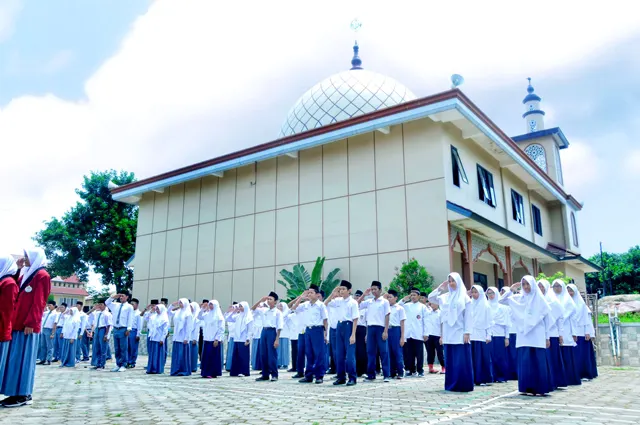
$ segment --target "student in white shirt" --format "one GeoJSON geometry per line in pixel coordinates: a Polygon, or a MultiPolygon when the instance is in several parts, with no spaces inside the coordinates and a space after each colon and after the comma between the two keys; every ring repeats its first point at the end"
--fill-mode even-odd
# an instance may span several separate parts
{"type": "Polygon", "coordinates": [[[326,342],[328,335],[328,319],[326,306],[320,300],[320,289],[315,285],[311,285],[309,289],[305,291],[291,308],[298,313],[304,313],[304,317],[306,328],[305,332],[306,358],[305,377],[301,379],[297,382],[304,383],[311,383],[315,380],[315,384],[322,384],[326,369],[326,342]]]}
{"type": "Polygon", "coordinates": [[[62,331],[63,342],[61,352],[61,363],[59,367],[75,367],[76,361],[76,352],[75,345],[77,341],[81,322],[78,310],[76,307],[72,307],[64,313],[68,316],[65,320],[62,331]]]}
{"type": "Polygon", "coordinates": [[[508,352],[509,340],[508,335],[510,323],[510,312],[508,307],[499,303],[500,296],[497,287],[489,287],[486,292],[488,300],[492,313],[493,323],[491,329],[491,343],[489,344],[494,382],[503,383],[507,381],[508,377],[508,352]]]}
{"type": "Polygon", "coordinates": [[[576,349],[577,333],[575,321],[576,305],[567,290],[566,285],[563,280],[557,279],[553,283],[553,292],[561,306],[563,311],[563,321],[560,333],[559,341],[561,346],[562,358],[563,364],[568,385],[576,386],[581,384],[580,372],[578,368],[577,350],[576,349]]]}
{"type": "Polygon", "coordinates": [[[550,321],[548,334],[548,338],[550,342],[550,346],[546,350],[549,366],[551,371],[550,378],[553,390],[560,388],[565,389],[568,385],[562,357],[560,342],[560,336],[564,322],[563,317],[563,310],[558,300],[551,289],[550,283],[544,279],[537,282],[539,289],[547,302],[551,310],[549,321],[550,321]]]}
{"type": "Polygon", "coordinates": [[[64,323],[66,319],[67,315],[63,314],[67,311],[67,303],[61,303],[57,310],[59,314],[56,321],[54,341],[54,350],[52,363],[56,363],[60,361],[61,355],[61,349],[63,341],[61,336],[64,323]]]}
{"type": "Polygon", "coordinates": [[[473,368],[474,381],[475,385],[485,386],[493,383],[490,348],[489,345],[491,341],[492,313],[483,288],[479,285],[473,285],[471,291],[471,300],[470,309],[472,317],[471,347],[472,353],[473,368]]]}
{"type": "Polygon", "coordinates": [[[146,370],[146,374],[163,374],[166,360],[165,352],[167,348],[166,345],[166,340],[169,329],[169,319],[165,304],[158,304],[156,300],[152,300],[151,307],[148,307],[152,313],[147,316],[148,324],[148,354],[149,358],[146,370]]]}
{"type": "Polygon", "coordinates": [[[181,298],[180,300],[172,304],[173,320],[174,329],[173,338],[173,343],[171,359],[171,376],[189,376],[192,374],[191,355],[191,337],[194,325],[194,319],[189,301],[185,298],[181,298]]]}
{"type": "MultiPolygon", "coordinates": [[[[227,343],[227,347],[225,359],[225,369],[228,373],[231,371],[233,355],[234,341],[233,334],[234,336],[234,329],[235,323],[233,322],[226,321],[227,331],[228,336],[227,343]]],[[[238,305],[238,302],[232,301],[232,306],[238,305]]]]}
{"type": "Polygon", "coordinates": [[[333,316],[337,324],[336,330],[335,355],[335,365],[337,374],[337,378],[333,385],[343,385],[352,386],[357,384],[356,357],[356,339],[357,323],[359,319],[360,313],[359,307],[357,301],[351,297],[352,284],[346,280],[342,280],[339,286],[336,287],[325,303],[328,309],[329,316],[333,316]]]}
{"type": "Polygon", "coordinates": [[[518,388],[521,393],[540,395],[548,394],[553,391],[549,365],[546,350],[551,345],[548,337],[551,318],[551,311],[535,280],[532,276],[527,275],[522,278],[521,282],[513,285],[498,302],[509,306],[512,311],[517,330],[518,370],[518,388]],[[514,296],[513,292],[521,286],[523,291],[522,295],[514,296]]]}
{"type": "Polygon", "coordinates": [[[139,309],[139,300],[134,297],[131,301],[131,305],[133,310],[132,327],[128,337],[128,347],[127,364],[126,368],[135,368],[138,356],[138,352],[140,337],[143,327],[143,318],[142,313],[139,309]]]}
{"type": "MultiPolygon", "coordinates": [[[[357,377],[360,377],[367,373],[368,360],[366,348],[366,344],[367,324],[364,310],[359,309],[359,316],[356,329],[356,369],[357,377]]],[[[357,290],[353,296],[356,300],[363,295],[363,291],[357,290]]]]}
{"type": "Polygon", "coordinates": [[[404,308],[397,303],[398,299],[398,293],[395,289],[390,289],[386,296],[390,306],[389,332],[388,337],[390,372],[390,376],[401,380],[404,376],[403,346],[405,345],[405,331],[406,313],[404,308]]]}
{"type": "Polygon", "coordinates": [[[50,365],[53,358],[55,331],[56,324],[59,313],[56,308],[56,302],[52,300],[47,303],[47,309],[43,314],[42,330],[40,338],[40,350],[41,352],[39,365],[50,365]]]}
{"type": "Polygon", "coordinates": [[[287,320],[287,316],[289,316],[290,310],[286,302],[279,302],[276,307],[281,311],[283,320],[283,326],[277,351],[278,360],[277,361],[279,369],[286,369],[289,367],[291,360],[291,338],[297,338],[298,330],[295,324],[291,320],[287,320]]]}
{"type": "Polygon", "coordinates": [[[441,322],[440,311],[437,304],[431,303],[427,307],[427,311],[425,317],[425,332],[428,336],[426,343],[428,370],[430,374],[439,373],[434,367],[434,361],[437,355],[438,360],[441,367],[440,374],[446,373],[443,349],[442,332],[442,326],[441,322]]]}
{"type": "Polygon", "coordinates": [[[128,363],[128,340],[132,327],[134,315],[133,308],[127,301],[129,296],[129,291],[123,291],[123,294],[114,294],[106,301],[106,305],[109,309],[111,313],[113,322],[113,330],[114,348],[116,360],[116,364],[111,372],[124,372],[128,363]]]}
{"type": "Polygon", "coordinates": [[[201,359],[201,377],[210,379],[218,377],[222,375],[222,352],[223,346],[222,341],[224,336],[225,326],[225,321],[221,310],[217,300],[212,300],[202,304],[198,317],[202,324],[203,344],[203,349],[201,359]]]}
{"type": "Polygon", "coordinates": [[[251,324],[249,335],[251,340],[251,364],[252,370],[262,370],[263,368],[262,360],[260,339],[262,331],[262,320],[261,316],[254,315],[254,319],[251,324]]]}
{"type": "Polygon", "coordinates": [[[262,322],[262,327],[260,339],[261,352],[262,374],[256,381],[277,381],[278,377],[277,350],[280,343],[280,336],[283,326],[282,312],[277,308],[278,294],[272,291],[269,295],[264,297],[252,307],[254,317],[259,317],[262,322]]]}
{"type": "Polygon", "coordinates": [[[472,316],[469,306],[471,301],[467,294],[463,281],[458,273],[452,272],[440,286],[430,293],[428,298],[431,303],[438,304],[441,310],[442,329],[445,358],[447,369],[445,376],[445,391],[468,392],[473,391],[474,387],[471,347],[472,316]]]}
{"type": "Polygon", "coordinates": [[[424,377],[424,356],[423,343],[428,340],[428,332],[426,319],[428,312],[426,306],[419,301],[420,297],[420,291],[416,288],[412,288],[409,296],[404,298],[400,303],[405,310],[406,315],[405,328],[405,347],[403,347],[403,355],[406,369],[410,376],[417,377],[424,377]]]}
{"type": "Polygon", "coordinates": [[[100,370],[104,370],[107,352],[106,349],[109,339],[112,325],[111,316],[105,305],[105,299],[99,299],[94,306],[95,319],[93,320],[92,331],[93,343],[92,360],[91,358],[92,369],[100,370]]]}
{"type": "Polygon", "coordinates": [[[367,323],[367,352],[368,360],[366,380],[371,381],[376,379],[376,357],[379,351],[380,355],[384,382],[389,382],[390,378],[390,372],[388,346],[388,332],[390,313],[389,302],[382,295],[382,287],[381,283],[377,281],[373,281],[370,286],[358,300],[360,309],[366,310],[365,315],[367,323]],[[364,297],[372,293],[374,298],[364,301],[364,297]]]}
{"type": "Polygon", "coordinates": [[[592,313],[582,297],[575,284],[568,284],[567,289],[568,293],[572,298],[576,307],[575,319],[577,339],[577,344],[576,349],[578,353],[577,359],[581,378],[588,381],[592,380],[598,376],[595,353],[591,336],[595,334],[593,324],[592,313]]]}
{"type": "MultiPolygon", "coordinates": [[[[157,315],[157,311],[156,307],[159,303],[157,299],[152,299],[149,305],[144,309],[142,317],[143,327],[146,323],[147,337],[147,352],[149,353],[150,347],[149,349],[150,337],[151,337],[150,332],[150,328],[153,318],[157,315]]],[[[144,368],[148,370],[150,362],[149,354],[147,364],[144,368]]]]}
{"type": "Polygon", "coordinates": [[[253,320],[253,315],[248,303],[243,301],[238,304],[230,306],[225,315],[225,321],[234,323],[233,332],[232,336],[234,343],[230,376],[239,376],[241,377],[250,375],[250,335],[249,335],[251,324],[253,320]]]}
{"type": "Polygon", "coordinates": [[[192,372],[196,373],[198,369],[199,357],[199,348],[198,343],[202,322],[198,318],[200,310],[200,306],[195,302],[191,302],[190,305],[191,310],[194,321],[193,322],[193,326],[190,338],[190,344],[191,366],[192,372]]]}
{"type": "Polygon", "coordinates": [[[79,301],[76,304],[76,306],[80,320],[80,327],[78,331],[78,336],[77,341],[75,344],[75,348],[76,362],[84,361],[88,360],[88,345],[86,348],[83,343],[83,337],[85,336],[87,327],[88,317],[84,309],[84,303],[79,301]]]}
{"type": "MultiPolygon", "coordinates": [[[[513,314],[509,307],[509,319],[508,334],[509,344],[507,348],[507,361],[508,367],[507,380],[518,380],[517,369],[517,351],[516,347],[517,343],[517,331],[514,323],[513,314]]],[[[506,292],[505,291],[510,288],[504,287],[500,289],[500,298],[502,298],[506,292]]]]}

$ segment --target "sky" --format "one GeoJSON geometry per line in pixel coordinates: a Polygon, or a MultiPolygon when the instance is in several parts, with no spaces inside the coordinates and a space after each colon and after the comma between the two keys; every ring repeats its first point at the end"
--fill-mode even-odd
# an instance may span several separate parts
{"type": "Polygon", "coordinates": [[[466,79],[461,89],[510,136],[525,133],[522,102],[529,76],[542,99],[546,128],[560,126],[571,144],[562,154],[566,190],[586,205],[578,217],[583,255],[596,254],[602,241],[605,251],[622,252],[640,242],[640,118],[640,14],[619,12],[628,9],[626,1],[611,0],[591,7],[587,2],[456,1],[348,1],[215,2],[204,0],[59,0],[55,2],[0,0],[0,147],[3,158],[12,158],[0,167],[0,178],[5,188],[0,205],[0,252],[19,253],[50,217],[63,215],[77,200],[74,190],[90,170],[123,169],[142,178],[275,139],[289,109],[303,92],[329,75],[350,68],[353,41],[357,37],[364,68],[399,79],[420,98],[450,88],[450,74],[459,73],[466,79]],[[354,17],[362,21],[362,29],[355,35],[349,26],[354,17]]]}

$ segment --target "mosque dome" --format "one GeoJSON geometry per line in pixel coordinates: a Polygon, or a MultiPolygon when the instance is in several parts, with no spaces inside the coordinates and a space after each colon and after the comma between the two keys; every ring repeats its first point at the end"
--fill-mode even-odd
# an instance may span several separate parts
{"type": "Polygon", "coordinates": [[[281,128],[279,137],[288,136],[348,119],[354,117],[416,99],[415,95],[402,84],[391,78],[377,73],[362,69],[362,62],[358,55],[359,47],[356,42],[353,48],[354,52],[351,69],[333,75],[318,83],[301,96],[288,113],[287,117],[281,128]]]}

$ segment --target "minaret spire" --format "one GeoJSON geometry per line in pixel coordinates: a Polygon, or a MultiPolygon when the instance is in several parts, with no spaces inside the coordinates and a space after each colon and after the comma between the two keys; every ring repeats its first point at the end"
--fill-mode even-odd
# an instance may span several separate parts
{"type": "Polygon", "coordinates": [[[522,102],[525,106],[525,111],[522,116],[525,120],[526,128],[528,133],[539,131],[544,129],[544,120],[545,112],[540,109],[540,103],[542,99],[536,94],[534,92],[534,88],[531,83],[531,77],[528,77],[527,95],[525,97],[522,102]]]}
{"type": "MultiPolygon", "coordinates": [[[[363,69],[361,65],[362,65],[362,61],[359,56],[359,48],[357,39],[354,44],[353,49],[354,54],[351,63],[352,65],[351,70],[356,70],[363,69]]],[[[356,18],[351,22],[350,27],[356,34],[359,31],[363,24],[356,18]]]]}

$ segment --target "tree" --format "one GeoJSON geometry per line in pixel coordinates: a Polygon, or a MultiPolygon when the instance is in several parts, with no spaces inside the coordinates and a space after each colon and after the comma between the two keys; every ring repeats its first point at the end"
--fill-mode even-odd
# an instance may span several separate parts
{"type": "Polygon", "coordinates": [[[117,202],[112,199],[108,185],[111,180],[117,185],[123,185],[135,181],[134,173],[110,171],[92,172],[89,176],[85,176],[81,188],[75,190],[81,200],[60,218],[52,218],[49,222],[45,222],[46,227],[34,236],[34,240],[45,249],[49,262],[49,268],[52,275],[71,276],[74,272],[81,280],[86,281],[89,270],[102,275],[102,284],[115,284],[117,291],[131,288],[133,277],[132,271],[125,267],[125,262],[135,253],[135,239],[138,212],[136,206],[117,202]]]}
{"type": "Polygon", "coordinates": [[[610,286],[613,290],[613,295],[622,294],[636,294],[640,293],[640,246],[635,246],[630,248],[627,252],[619,254],[603,252],[602,257],[598,254],[591,257],[590,261],[603,267],[603,272],[597,273],[588,273],[586,276],[586,285],[590,292],[594,292],[598,289],[603,288],[603,282],[606,282],[605,293],[610,296],[610,286]]]}
{"type": "Polygon", "coordinates": [[[557,279],[563,280],[562,281],[566,284],[572,283],[571,282],[571,278],[565,276],[563,272],[559,271],[554,274],[550,276],[548,276],[543,273],[539,273],[537,277],[536,276],[536,281],[545,280],[547,280],[551,285],[557,279]]]}
{"type": "Polygon", "coordinates": [[[334,277],[340,272],[340,268],[335,268],[328,273],[325,279],[322,279],[322,271],[325,260],[325,257],[318,257],[310,275],[303,265],[298,264],[293,267],[292,272],[285,269],[279,271],[284,280],[278,280],[278,283],[287,288],[287,301],[291,301],[299,296],[312,284],[317,285],[328,296],[341,281],[334,277]]]}
{"type": "Polygon", "coordinates": [[[397,291],[400,298],[409,295],[412,288],[417,288],[419,291],[429,293],[434,283],[434,279],[432,275],[428,273],[425,267],[419,264],[419,263],[415,258],[411,258],[409,262],[403,262],[400,268],[396,267],[396,274],[390,284],[388,289],[393,289],[397,291]]]}

